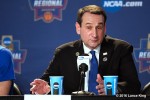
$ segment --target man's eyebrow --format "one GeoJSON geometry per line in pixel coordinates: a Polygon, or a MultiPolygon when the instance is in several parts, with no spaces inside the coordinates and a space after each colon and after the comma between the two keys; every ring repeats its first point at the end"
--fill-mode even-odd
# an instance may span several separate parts
{"type": "Polygon", "coordinates": [[[104,22],[100,22],[97,24],[104,24],[104,22]]]}
{"type": "MultiPolygon", "coordinates": [[[[102,22],[100,22],[96,25],[103,25],[105,23],[102,22]]],[[[84,25],[86,25],[93,24],[89,22],[84,25]]]]}
{"type": "Polygon", "coordinates": [[[88,23],[90,22],[86,23],[87,26],[87,24],[91,24],[93,23],[88,23]]]}

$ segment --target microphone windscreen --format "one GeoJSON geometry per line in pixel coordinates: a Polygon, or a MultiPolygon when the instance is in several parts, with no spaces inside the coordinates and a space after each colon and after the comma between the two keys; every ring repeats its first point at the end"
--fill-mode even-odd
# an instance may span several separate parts
{"type": "Polygon", "coordinates": [[[82,63],[79,65],[79,69],[80,73],[81,71],[85,72],[88,71],[88,65],[84,63],[82,63]]]}

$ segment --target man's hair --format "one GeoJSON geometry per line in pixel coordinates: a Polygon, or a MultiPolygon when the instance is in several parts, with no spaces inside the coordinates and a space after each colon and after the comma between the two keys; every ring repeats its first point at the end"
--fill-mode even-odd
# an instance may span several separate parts
{"type": "Polygon", "coordinates": [[[106,23],[107,17],[105,11],[100,7],[96,5],[89,5],[84,7],[79,9],[77,15],[77,21],[81,27],[82,20],[82,16],[84,15],[84,13],[88,12],[92,14],[103,15],[104,19],[104,23],[106,23]]]}

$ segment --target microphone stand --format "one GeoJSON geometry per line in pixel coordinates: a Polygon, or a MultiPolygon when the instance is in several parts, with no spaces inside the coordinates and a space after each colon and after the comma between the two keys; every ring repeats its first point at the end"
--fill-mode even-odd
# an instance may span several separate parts
{"type": "Polygon", "coordinates": [[[83,70],[81,73],[81,84],[80,82],[81,86],[80,85],[79,90],[84,91],[84,87],[85,77],[85,72],[83,70]]]}
{"type": "Polygon", "coordinates": [[[85,75],[86,77],[85,73],[88,69],[88,66],[84,63],[83,63],[79,66],[79,70],[81,73],[81,78],[80,82],[79,91],[72,92],[72,95],[89,95],[87,96],[91,95],[95,95],[95,93],[86,91],[84,91],[84,87],[85,75]]]}

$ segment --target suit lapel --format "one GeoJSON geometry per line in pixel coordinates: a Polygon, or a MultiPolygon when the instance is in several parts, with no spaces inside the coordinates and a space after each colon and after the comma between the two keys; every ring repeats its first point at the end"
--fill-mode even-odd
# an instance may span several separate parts
{"type": "MultiPolygon", "coordinates": [[[[70,54],[75,56],[72,56],[72,60],[73,59],[71,63],[72,63],[72,66],[73,64],[76,70],[76,74],[77,72],[79,74],[77,66],[77,57],[83,54],[84,53],[83,49],[83,45],[81,40],[77,40],[79,41],[75,41],[72,45],[73,49],[72,47],[72,53],[70,54]]],[[[69,50],[69,52],[70,52],[70,51],[69,50]]]]}
{"type": "Polygon", "coordinates": [[[111,43],[108,38],[105,37],[101,45],[100,53],[99,58],[99,73],[103,75],[102,72],[103,74],[106,70],[106,68],[108,68],[112,54],[114,53],[112,53],[113,51],[113,45],[112,47],[111,43]]]}
{"type": "Polygon", "coordinates": [[[75,56],[79,56],[84,54],[83,45],[82,41],[80,40],[79,40],[75,42],[74,47],[75,56]]]}

